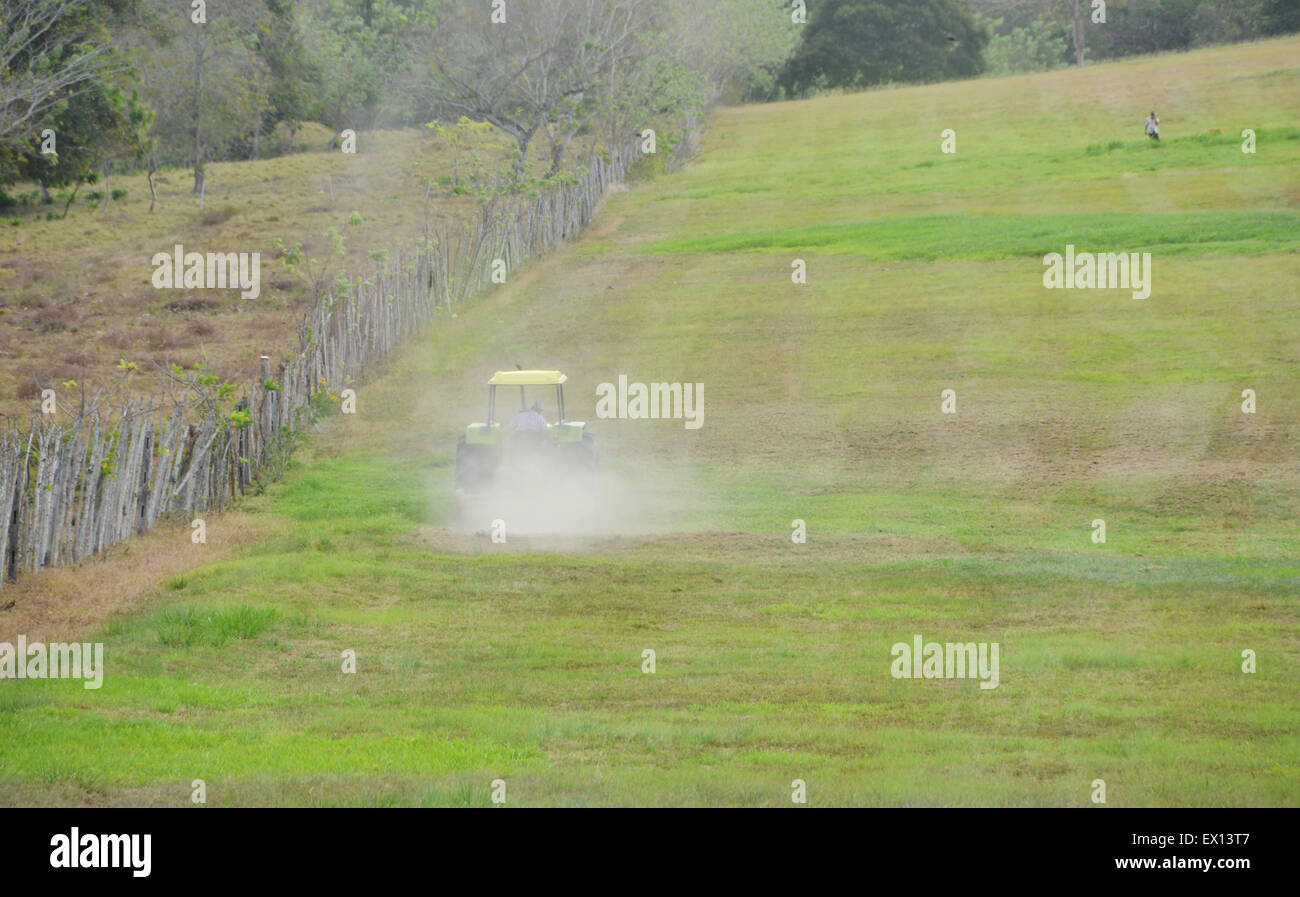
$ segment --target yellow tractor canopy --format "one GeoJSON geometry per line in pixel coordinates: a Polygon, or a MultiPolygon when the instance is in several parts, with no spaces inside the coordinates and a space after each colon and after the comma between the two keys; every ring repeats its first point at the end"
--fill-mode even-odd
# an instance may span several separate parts
{"type": "Polygon", "coordinates": [[[550,370],[517,370],[513,371],[497,371],[488,383],[494,386],[539,386],[560,385],[567,381],[566,375],[558,371],[550,370]]]}

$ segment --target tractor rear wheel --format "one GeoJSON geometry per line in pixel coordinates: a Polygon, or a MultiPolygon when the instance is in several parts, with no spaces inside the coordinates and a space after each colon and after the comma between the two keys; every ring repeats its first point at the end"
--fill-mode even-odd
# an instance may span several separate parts
{"type": "Polygon", "coordinates": [[[468,443],[462,434],[458,439],[454,475],[454,488],[458,491],[472,492],[480,490],[491,482],[496,468],[497,455],[496,446],[472,444],[468,443]]]}
{"type": "Polygon", "coordinates": [[[581,442],[565,446],[566,459],[573,470],[585,474],[594,474],[597,469],[597,458],[595,437],[590,433],[584,433],[581,442]]]}

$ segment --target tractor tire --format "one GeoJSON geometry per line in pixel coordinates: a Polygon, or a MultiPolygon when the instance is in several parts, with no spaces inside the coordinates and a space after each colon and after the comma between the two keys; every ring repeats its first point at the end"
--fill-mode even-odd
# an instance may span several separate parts
{"type": "Polygon", "coordinates": [[[497,466],[495,446],[467,444],[464,434],[458,438],[454,476],[454,490],[469,493],[480,491],[491,483],[497,466]]]}
{"type": "Polygon", "coordinates": [[[598,468],[595,436],[590,433],[584,433],[581,442],[566,446],[566,452],[567,460],[571,469],[582,474],[594,474],[598,468]]]}

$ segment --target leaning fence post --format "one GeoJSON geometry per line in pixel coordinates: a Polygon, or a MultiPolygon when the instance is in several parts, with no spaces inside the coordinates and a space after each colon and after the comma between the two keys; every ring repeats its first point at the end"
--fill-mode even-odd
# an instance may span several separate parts
{"type": "Polygon", "coordinates": [[[139,466],[139,490],[135,508],[136,524],[135,529],[137,535],[142,535],[148,527],[149,481],[153,448],[153,411],[145,413],[142,436],[139,466]]]}

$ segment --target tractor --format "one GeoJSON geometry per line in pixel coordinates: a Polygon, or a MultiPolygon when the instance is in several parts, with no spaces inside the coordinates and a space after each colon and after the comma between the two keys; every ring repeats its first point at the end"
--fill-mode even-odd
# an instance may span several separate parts
{"type": "Polygon", "coordinates": [[[595,437],[587,430],[585,422],[566,420],[563,389],[567,376],[555,370],[497,371],[488,382],[488,408],[485,422],[469,424],[458,440],[455,465],[454,487],[458,496],[482,493],[496,486],[509,487],[511,476],[551,482],[564,475],[588,478],[596,471],[595,437]],[[520,416],[527,415],[531,403],[554,388],[554,421],[543,421],[532,417],[536,429],[517,429],[511,425],[518,416],[511,414],[504,424],[498,418],[498,388],[503,389],[503,397],[518,390],[520,416]]]}

